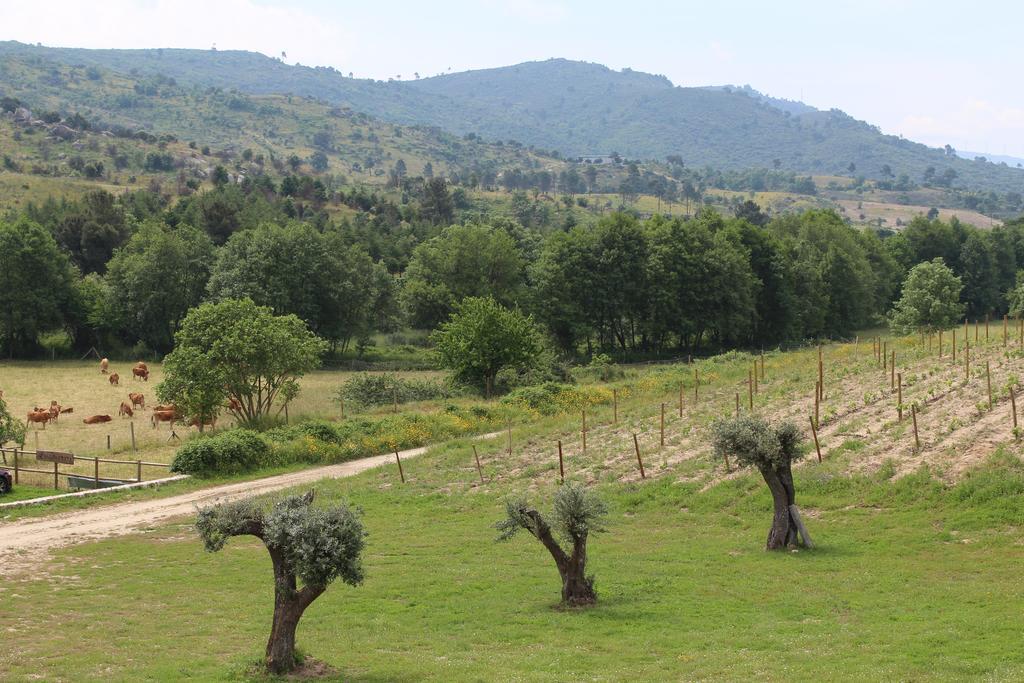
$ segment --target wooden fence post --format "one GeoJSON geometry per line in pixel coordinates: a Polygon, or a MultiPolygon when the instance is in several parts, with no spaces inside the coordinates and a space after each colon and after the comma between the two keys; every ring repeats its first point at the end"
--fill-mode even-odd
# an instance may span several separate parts
{"type": "Polygon", "coordinates": [[[644,467],[641,456],[640,450],[638,444],[638,440],[635,432],[632,434],[634,443],[635,451],[642,479],[646,479],[644,467]]]}
{"type": "Polygon", "coordinates": [[[758,373],[757,362],[755,361],[753,369],[753,377],[754,393],[759,395],[758,373]]]}
{"type": "Polygon", "coordinates": [[[898,421],[902,421],[903,410],[902,403],[902,373],[897,373],[897,386],[898,408],[898,421]]]}
{"type": "Polygon", "coordinates": [[[740,401],[739,394],[738,391],[735,395],[735,412],[737,419],[740,415],[740,401]]]}
{"type": "Polygon", "coordinates": [[[109,452],[111,449],[111,435],[107,433],[106,438],[106,448],[109,452]]]}
{"type": "Polygon", "coordinates": [[[134,421],[129,422],[130,429],[130,433],[132,449],[133,453],[137,452],[136,451],[136,440],[134,426],[134,421]]]}
{"type": "Polygon", "coordinates": [[[895,349],[891,353],[890,369],[891,381],[891,389],[895,389],[895,349]]]}
{"type": "Polygon", "coordinates": [[[344,400],[343,398],[340,398],[340,417],[343,421],[345,419],[345,415],[344,400]]]}
{"type": "Polygon", "coordinates": [[[397,447],[395,451],[396,460],[400,475],[401,482],[405,484],[404,473],[399,454],[397,447]]]}
{"type": "Polygon", "coordinates": [[[481,484],[485,483],[484,482],[480,460],[478,454],[476,445],[474,443],[473,447],[473,451],[475,459],[476,466],[480,480],[481,484]]]}
{"type": "Polygon", "coordinates": [[[883,342],[882,347],[882,358],[883,370],[887,370],[888,354],[887,342],[883,342]]]}
{"type": "Polygon", "coordinates": [[[19,483],[19,447],[15,445],[13,454],[14,468],[14,483],[17,484],[19,483]]]}
{"type": "Polygon", "coordinates": [[[562,443],[559,439],[557,442],[558,450],[559,470],[561,483],[564,483],[564,467],[563,458],[562,443]]]}
{"type": "Polygon", "coordinates": [[[59,469],[58,471],[59,464],[55,461],[53,465],[54,489],[59,489],[59,469]]]}
{"type": "Polygon", "coordinates": [[[976,344],[980,341],[979,336],[979,322],[976,318],[974,327],[975,329],[975,336],[974,334],[976,344]]]}
{"type": "Polygon", "coordinates": [[[665,403],[661,403],[660,430],[660,447],[664,449],[665,441],[665,403]]]}
{"type": "Polygon", "coordinates": [[[137,460],[137,480],[138,482],[142,482],[142,462],[141,460],[137,460]]]}
{"type": "Polygon", "coordinates": [[[819,419],[820,388],[820,383],[816,383],[815,392],[814,415],[814,420],[816,424],[820,424],[819,419]]]}
{"type": "Polygon", "coordinates": [[[765,378],[765,370],[764,353],[762,348],[760,355],[760,366],[761,380],[763,381],[765,378]]]}
{"type": "Polygon", "coordinates": [[[1017,426],[1018,428],[1016,405],[1014,388],[1011,384],[1009,391],[1011,402],[1012,418],[1014,433],[1016,437],[1017,426]]]}
{"type": "Polygon", "coordinates": [[[990,411],[993,406],[992,392],[991,388],[990,367],[990,363],[987,359],[985,363],[986,371],[986,377],[988,400],[988,404],[990,411]]]}
{"type": "Polygon", "coordinates": [[[586,412],[584,409],[582,412],[582,451],[584,456],[586,455],[587,447],[586,436],[587,432],[586,417],[586,412]]]}
{"type": "Polygon", "coordinates": [[[820,449],[820,446],[817,434],[815,421],[813,418],[809,418],[810,423],[813,437],[813,439],[816,450],[818,461],[820,464],[822,461],[822,457],[820,449]]]}
{"type": "Polygon", "coordinates": [[[94,482],[97,489],[99,488],[99,458],[94,456],[94,482]]]}
{"type": "Polygon", "coordinates": [[[915,446],[916,450],[920,450],[920,443],[917,423],[916,412],[916,404],[912,403],[911,405],[912,413],[913,429],[915,441],[915,446]]]}

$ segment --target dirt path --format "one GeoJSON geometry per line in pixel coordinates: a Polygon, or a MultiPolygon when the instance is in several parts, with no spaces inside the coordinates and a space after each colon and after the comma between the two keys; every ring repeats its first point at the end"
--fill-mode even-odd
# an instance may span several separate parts
{"type": "MultiPolygon", "coordinates": [[[[258,495],[314,482],[327,478],[345,478],[394,461],[394,454],[388,454],[254,480],[216,486],[178,495],[136,502],[122,503],[0,524],[0,576],[16,573],[36,565],[53,549],[76,543],[127,534],[174,518],[193,514],[195,506],[246,496],[258,495]]],[[[399,452],[402,459],[414,458],[426,452],[429,446],[399,452]]],[[[500,436],[499,432],[477,437],[483,439],[500,436]]]]}

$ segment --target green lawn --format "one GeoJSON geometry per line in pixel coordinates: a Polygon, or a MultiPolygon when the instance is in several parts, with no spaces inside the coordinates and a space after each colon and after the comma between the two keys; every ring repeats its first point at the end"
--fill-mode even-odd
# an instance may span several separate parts
{"type": "MultiPolygon", "coordinates": [[[[954,486],[943,486],[924,473],[894,480],[847,477],[828,463],[798,469],[797,495],[819,549],[769,554],[761,550],[770,520],[770,499],[755,475],[733,479],[702,492],[669,479],[601,487],[612,508],[607,533],[593,538],[590,550],[599,593],[598,606],[580,611],[557,610],[557,571],[539,543],[526,536],[498,545],[491,527],[512,488],[473,485],[472,454],[464,443],[445,446],[405,464],[409,484],[401,487],[391,467],[317,486],[321,500],[345,498],[363,508],[367,528],[366,583],[358,589],[336,584],[310,608],[298,631],[302,650],[335,666],[345,680],[964,680],[1020,680],[1024,675],[1020,635],[1024,620],[1024,542],[1024,463],[1002,454],[954,486]]],[[[259,656],[269,629],[272,587],[269,560],[258,542],[235,539],[220,554],[205,554],[185,520],[141,535],[83,545],[60,552],[50,566],[7,586],[0,668],[10,680],[238,679],[259,656]]],[[[500,456],[489,455],[485,470],[500,468],[500,456]]]]}

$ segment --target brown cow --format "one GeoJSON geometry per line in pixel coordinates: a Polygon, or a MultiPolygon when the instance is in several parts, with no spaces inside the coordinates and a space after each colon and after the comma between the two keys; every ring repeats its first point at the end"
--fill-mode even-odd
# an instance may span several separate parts
{"type": "Polygon", "coordinates": [[[132,407],[125,402],[123,400],[120,404],[118,415],[121,416],[133,417],[133,411],[132,407]]]}
{"type": "Polygon", "coordinates": [[[212,416],[201,422],[200,423],[200,418],[196,417],[190,419],[187,426],[198,427],[203,432],[203,427],[208,426],[215,429],[217,418],[216,416],[212,416]]]}
{"type": "Polygon", "coordinates": [[[74,409],[73,407],[69,407],[65,408],[62,408],[60,412],[63,414],[68,414],[73,413],[74,409]]]}
{"type": "Polygon", "coordinates": [[[135,368],[145,370],[148,372],[148,367],[146,363],[142,361],[138,361],[134,367],[135,368]]]}
{"type": "Polygon", "coordinates": [[[177,412],[174,410],[155,410],[151,417],[151,421],[153,428],[156,428],[158,422],[168,422],[172,427],[178,416],[177,412]]]}
{"type": "Polygon", "coordinates": [[[102,358],[100,362],[100,370],[102,374],[107,374],[109,366],[109,360],[106,358],[102,358]]]}
{"type": "Polygon", "coordinates": [[[177,411],[176,406],[172,403],[168,404],[159,404],[153,407],[153,411],[177,411]]]}
{"type": "Polygon", "coordinates": [[[148,381],[149,373],[148,369],[136,367],[132,369],[133,379],[140,378],[144,381],[148,381]]]}
{"type": "Polygon", "coordinates": [[[228,409],[234,412],[239,412],[242,410],[242,406],[238,399],[232,396],[228,398],[228,403],[227,405],[228,409]]]}
{"type": "Polygon", "coordinates": [[[90,425],[104,423],[112,421],[111,415],[94,415],[83,419],[83,423],[90,425]]]}
{"type": "Polygon", "coordinates": [[[144,395],[141,393],[134,392],[128,394],[128,397],[132,403],[132,407],[138,406],[145,409],[145,402],[144,395]]]}
{"type": "Polygon", "coordinates": [[[119,386],[119,376],[116,372],[109,375],[109,383],[113,386],[119,386]]]}
{"type": "Polygon", "coordinates": [[[42,410],[37,409],[30,411],[27,415],[27,424],[38,423],[42,423],[44,430],[47,424],[51,419],[51,415],[49,410],[42,410]]]}
{"type": "Polygon", "coordinates": [[[50,418],[52,422],[57,422],[61,411],[61,407],[56,401],[52,401],[51,404],[47,410],[50,414],[50,418]]]}

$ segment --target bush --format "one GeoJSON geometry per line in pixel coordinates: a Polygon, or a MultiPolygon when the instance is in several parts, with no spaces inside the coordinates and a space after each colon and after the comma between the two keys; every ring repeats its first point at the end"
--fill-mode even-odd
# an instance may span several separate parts
{"type": "Polygon", "coordinates": [[[538,386],[523,387],[512,392],[502,399],[502,404],[514,407],[524,407],[542,415],[552,415],[578,411],[594,405],[609,403],[612,397],[611,390],[594,386],[585,387],[548,382],[538,386]]]}
{"type": "Polygon", "coordinates": [[[215,474],[228,474],[242,472],[272,464],[270,456],[271,450],[269,443],[257,433],[248,430],[236,429],[215,435],[192,440],[182,446],[176,453],[171,465],[172,472],[204,476],[215,474]]]}
{"type": "Polygon", "coordinates": [[[336,394],[340,398],[361,406],[374,406],[391,404],[397,396],[398,403],[450,398],[454,393],[450,387],[441,381],[425,379],[404,379],[388,373],[377,375],[357,375],[346,382],[336,394]]]}
{"type": "Polygon", "coordinates": [[[597,381],[607,382],[624,378],[625,372],[619,365],[615,364],[611,357],[605,354],[596,354],[586,367],[577,369],[573,374],[580,379],[589,379],[597,381]]]}

